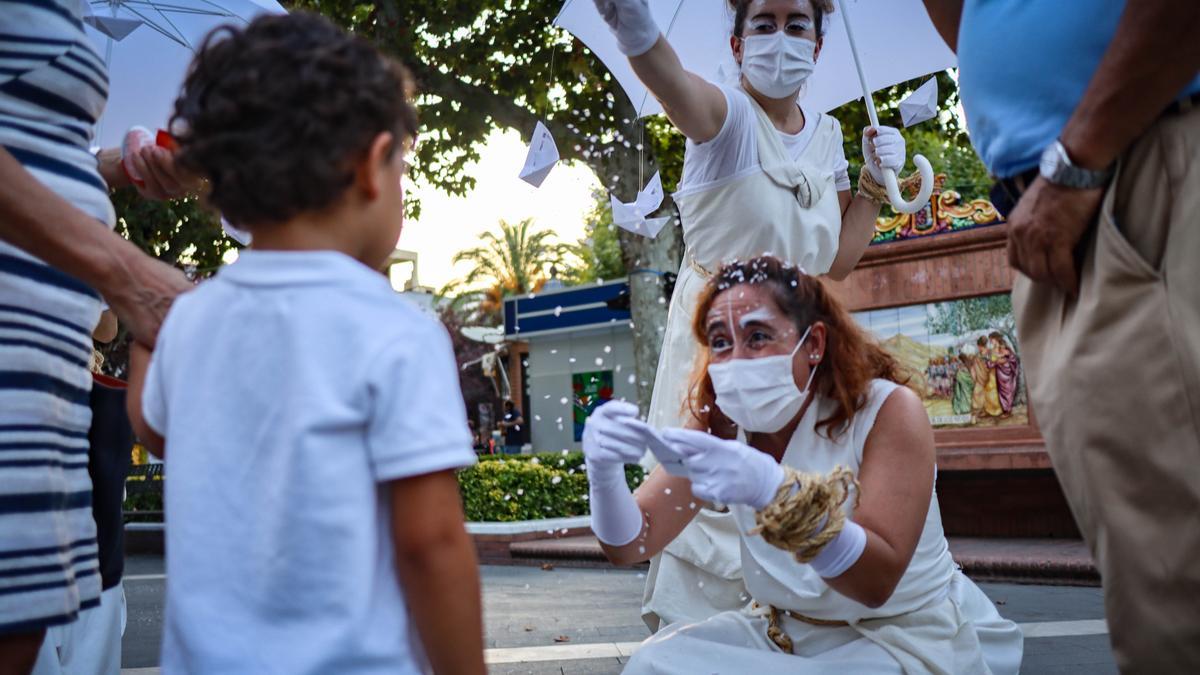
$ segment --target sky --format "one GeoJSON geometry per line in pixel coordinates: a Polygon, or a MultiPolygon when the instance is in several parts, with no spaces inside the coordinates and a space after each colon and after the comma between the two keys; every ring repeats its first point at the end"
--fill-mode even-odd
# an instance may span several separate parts
{"type": "Polygon", "coordinates": [[[477,179],[476,189],[464,197],[451,196],[429,186],[418,184],[410,186],[408,194],[420,198],[423,210],[419,219],[407,219],[397,248],[418,252],[419,284],[436,289],[466,273],[466,265],[452,266],[454,254],[478,244],[480,235],[489,230],[496,230],[499,219],[515,222],[528,217],[534,219],[536,228],[554,230],[560,242],[575,242],[584,236],[584,216],[592,207],[591,190],[600,186],[591,170],[581,165],[558,164],[538,189],[518,178],[528,150],[515,131],[496,132],[489,136],[478,163],[468,166],[467,173],[477,179]]]}

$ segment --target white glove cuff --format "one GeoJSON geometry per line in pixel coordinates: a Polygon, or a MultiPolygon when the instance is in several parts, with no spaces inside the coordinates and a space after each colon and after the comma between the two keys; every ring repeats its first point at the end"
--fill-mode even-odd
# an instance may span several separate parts
{"type": "Polygon", "coordinates": [[[626,56],[631,58],[643,55],[651,49],[657,43],[661,33],[656,29],[650,31],[640,32],[635,35],[618,37],[618,46],[621,52],[626,56]]]}
{"type": "Polygon", "coordinates": [[[629,544],[640,534],[643,524],[643,514],[625,480],[624,467],[617,465],[605,465],[595,468],[589,466],[589,487],[592,529],[600,541],[611,546],[623,546],[629,544]]]}
{"type": "Polygon", "coordinates": [[[867,540],[866,531],[854,521],[847,520],[838,536],[828,543],[809,564],[823,578],[834,578],[844,573],[857,562],[864,552],[867,540]]]}
{"type": "Polygon", "coordinates": [[[781,485],[787,477],[782,465],[770,460],[771,468],[766,474],[761,484],[761,488],[760,493],[754,503],[748,504],[757,511],[763,509],[773,501],[777,495],[781,485]]]}

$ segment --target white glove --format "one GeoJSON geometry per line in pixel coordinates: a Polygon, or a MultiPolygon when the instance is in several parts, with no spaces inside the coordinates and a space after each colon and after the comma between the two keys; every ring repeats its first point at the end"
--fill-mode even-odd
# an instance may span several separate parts
{"type": "Polygon", "coordinates": [[[640,56],[650,50],[658,40],[660,32],[651,15],[647,0],[594,0],[597,9],[616,37],[620,51],[628,57],[640,56]]]}
{"type": "Polygon", "coordinates": [[[617,469],[624,477],[624,465],[637,463],[645,453],[646,449],[642,436],[635,430],[624,425],[623,420],[636,419],[638,412],[637,406],[627,402],[611,401],[595,409],[586,421],[582,439],[582,446],[586,464],[590,475],[604,474],[610,475],[617,469]]]}
{"type": "Polygon", "coordinates": [[[743,504],[760,510],[772,501],[785,477],[783,469],[772,457],[736,440],[724,440],[700,431],[680,429],[667,429],[662,436],[686,457],[685,462],[694,495],[710,502],[722,504],[743,504]]]}
{"type": "Polygon", "coordinates": [[[864,166],[877,183],[884,184],[883,169],[891,169],[898,173],[903,169],[906,159],[906,143],[899,130],[893,127],[881,126],[878,130],[878,134],[873,140],[866,136],[869,127],[863,129],[862,147],[864,166]]]}
{"type": "Polygon", "coordinates": [[[638,462],[647,449],[640,433],[626,426],[625,422],[637,419],[638,407],[627,402],[613,401],[596,408],[585,422],[582,444],[588,476],[593,531],[599,540],[612,546],[623,546],[632,542],[642,530],[643,522],[642,513],[626,482],[624,465],[638,462]]]}

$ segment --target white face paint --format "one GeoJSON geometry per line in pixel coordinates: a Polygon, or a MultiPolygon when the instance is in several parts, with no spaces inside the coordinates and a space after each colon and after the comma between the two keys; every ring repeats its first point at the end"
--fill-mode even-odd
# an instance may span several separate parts
{"type": "Polygon", "coordinates": [[[744,313],[738,320],[739,327],[743,329],[751,322],[757,321],[766,323],[774,320],[777,316],[768,308],[764,307],[760,307],[748,312],[744,313]]]}

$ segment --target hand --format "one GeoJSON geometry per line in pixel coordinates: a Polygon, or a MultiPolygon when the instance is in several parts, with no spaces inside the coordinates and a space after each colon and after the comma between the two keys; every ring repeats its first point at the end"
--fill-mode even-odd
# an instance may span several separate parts
{"type": "Polygon", "coordinates": [[[1010,265],[1036,282],[1050,283],[1071,297],[1077,296],[1079,287],[1079,275],[1074,256],[1074,250],[1084,234],[1094,222],[1104,195],[1104,189],[1075,189],[1058,186],[1038,177],[1024,194],[1009,217],[1008,252],[1010,265]]]}
{"type": "Polygon", "coordinates": [[[862,149],[864,161],[864,165],[876,182],[882,185],[884,182],[883,169],[890,169],[898,173],[903,169],[906,161],[906,143],[899,130],[893,127],[882,126],[877,128],[871,127],[863,128],[862,149]]]}
{"type": "Polygon", "coordinates": [[[175,298],[193,287],[181,271],[137,251],[124,269],[130,274],[113,283],[114,288],[103,288],[99,290],[117,316],[128,328],[136,341],[149,349],[153,349],[162,322],[175,298]]]}
{"type": "Polygon", "coordinates": [[[702,499],[719,504],[744,504],[760,510],[771,502],[785,477],[783,469],[772,457],[738,441],[721,439],[701,431],[681,429],[667,429],[661,435],[685,457],[685,463],[692,485],[693,494],[702,499]]]}
{"type": "Polygon", "coordinates": [[[135,185],[141,195],[148,199],[160,200],[175,199],[197,191],[202,182],[176,165],[173,153],[169,150],[153,145],[147,145],[133,152],[126,159],[132,166],[134,175],[141,176],[143,185],[135,185]]]}
{"type": "Polygon", "coordinates": [[[590,474],[596,471],[611,471],[619,468],[623,476],[623,465],[639,462],[647,449],[639,432],[624,425],[627,420],[637,420],[638,406],[626,402],[611,401],[595,409],[586,421],[582,439],[582,445],[586,463],[590,474]]]}
{"type": "Polygon", "coordinates": [[[651,15],[647,0],[594,0],[598,11],[607,23],[617,39],[620,51],[628,57],[640,56],[648,51],[657,43],[660,32],[651,15]]]}

